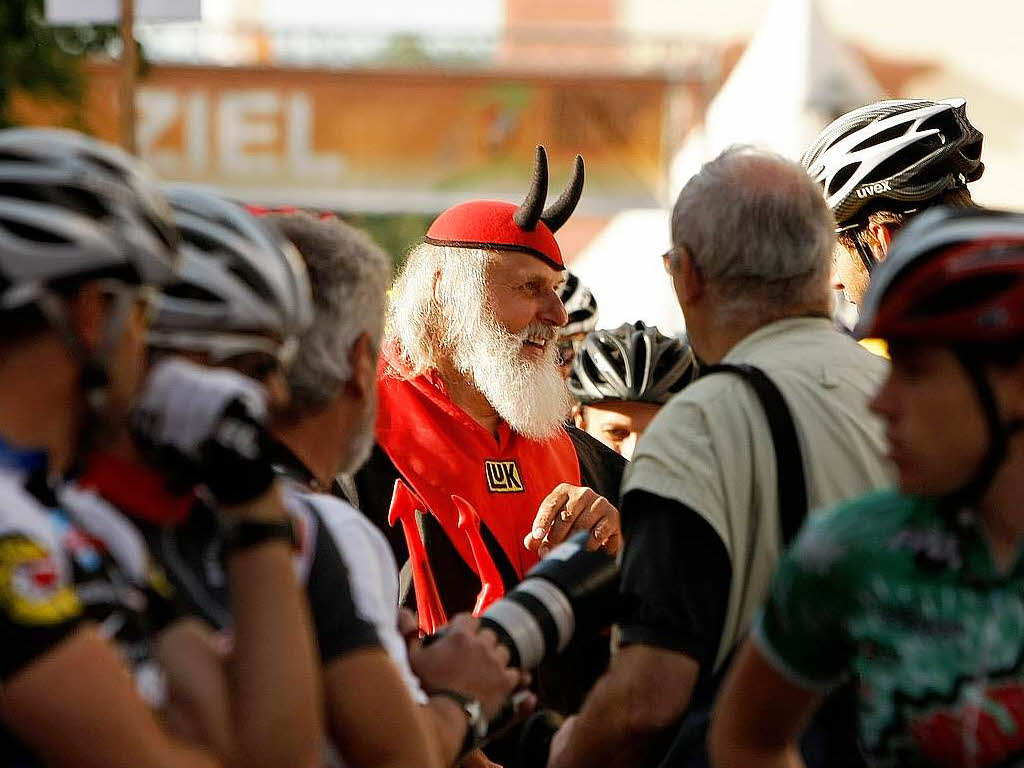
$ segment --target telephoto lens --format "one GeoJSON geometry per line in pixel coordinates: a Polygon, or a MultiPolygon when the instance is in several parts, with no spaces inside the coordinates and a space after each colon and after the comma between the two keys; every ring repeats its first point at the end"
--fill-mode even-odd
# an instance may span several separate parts
{"type": "Polygon", "coordinates": [[[511,655],[510,665],[528,670],[536,669],[545,659],[564,650],[576,632],[586,628],[597,628],[611,623],[618,590],[618,566],[615,558],[599,551],[586,551],[589,532],[580,531],[553,550],[525,576],[523,581],[481,616],[481,626],[492,630],[511,655]]]}

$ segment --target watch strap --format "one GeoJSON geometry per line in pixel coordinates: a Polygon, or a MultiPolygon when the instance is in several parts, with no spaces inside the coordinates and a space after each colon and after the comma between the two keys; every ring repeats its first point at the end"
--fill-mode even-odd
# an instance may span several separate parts
{"type": "Polygon", "coordinates": [[[298,539],[293,521],[290,517],[285,519],[272,521],[241,520],[230,523],[225,527],[222,533],[223,549],[226,553],[247,549],[272,541],[286,541],[294,550],[298,545],[298,539]]]}
{"type": "Polygon", "coordinates": [[[468,728],[466,735],[459,753],[460,758],[474,750],[487,734],[487,728],[488,724],[481,707],[479,701],[454,690],[446,689],[434,689],[429,691],[429,696],[438,696],[448,698],[456,703],[466,716],[468,728]]]}

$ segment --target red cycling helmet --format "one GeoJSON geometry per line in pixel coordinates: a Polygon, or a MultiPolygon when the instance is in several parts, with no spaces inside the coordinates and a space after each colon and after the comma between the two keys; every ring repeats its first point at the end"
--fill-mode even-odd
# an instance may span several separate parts
{"type": "Polygon", "coordinates": [[[975,504],[987,491],[1006,458],[1011,437],[1024,430],[1024,419],[1007,417],[1002,413],[985,362],[993,348],[1013,346],[1024,340],[1024,214],[990,210],[941,207],[929,210],[916,217],[895,239],[884,262],[873,272],[855,333],[859,338],[880,337],[888,340],[940,345],[951,348],[972,383],[987,426],[989,437],[986,452],[966,483],[939,500],[953,510],[975,504]]]}
{"type": "Polygon", "coordinates": [[[990,210],[939,207],[924,212],[909,223],[895,239],[884,262],[873,273],[855,333],[859,338],[878,337],[893,340],[914,340],[954,346],[973,343],[996,344],[1024,338],[1024,214],[990,210]]]}

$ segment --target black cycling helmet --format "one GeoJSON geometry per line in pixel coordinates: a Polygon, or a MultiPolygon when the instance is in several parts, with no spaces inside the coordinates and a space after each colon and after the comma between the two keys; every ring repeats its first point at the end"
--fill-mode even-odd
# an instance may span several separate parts
{"type": "Polygon", "coordinates": [[[267,220],[258,219],[243,208],[213,192],[195,186],[173,185],[164,188],[184,244],[180,279],[163,290],[149,337],[150,343],[157,347],[209,353],[215,361],[250,352],[265,352],[288,362],[296,349],[299,336],[308,329],[314,315],[306,266],[294,246],[267,220]]]}
{"type": "Polygon", "coordinates": [[[178,253],[178,240],[168,207],[145,168],[138,161],[117,148],[71,131],[35,128],[0,130],[0,311],[10,311],[40,300],[48,284],[108,276],[129,284],[163,285],[174,277],[178,253]]]}
{"type": "Polygon", "coordinates": [[[568,336],[593,331],[597,324],[597,303],[591,291],[583,285],[577,276],[567,270],[565,281],[559,291],[559,296],[566,310],[568,317],[567,324],[558,330],[559,336],[568,336]]]}
{"type": "Polygon", "coordinates": [[[801,161],[811,176],[823,186],[826,199],[840,229],[855,225],[874,210],[886,209],[899,212],[916,208],[947,190],[965,186],[981,177],[985,167],[981,160],[983,135],[966,117],[966,99],[952,99],[938,101],[913,99],[882,101],[856,109],[838,118],[823,130],[801,161]]]}
{"type": "Polygon", "coordinates": [[[569,390],[581,404],[591,404],[602,401],[634,401],[662,404],[696,378],[697,368],[690,346],[685,340],[665,336],[654,327],[639,321],[632,324],[626,323],[613,330],[595,330],[586,336],[574,361],[568,381],[569,390]]]}

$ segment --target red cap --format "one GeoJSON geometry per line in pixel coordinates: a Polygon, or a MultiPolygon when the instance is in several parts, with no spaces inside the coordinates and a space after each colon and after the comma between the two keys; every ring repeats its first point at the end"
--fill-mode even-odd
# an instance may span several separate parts
{"type": "Polygon", "coordinates": [[[429,244],[454,247],[520,251],[540,258],[558,271],[565,268],[559,247],[550,229],[541,222],[531,231],[526,231],[515,224],[513,216],[518,207],[514,204],[499,201],[477,200],[455,205],[444,212],[433,223],[423,240],[429,244]]]}
{"type": "Polygon", "coordinates": [[[424,239],[429,244],[449,247],[491,250],[507,250],[527,253],[541,259],[557,270],[565,270],[561,252],[553,235],[571,215],[581,196],[584,178],[583,159],[577,154],[572,177],[566,190],[551,206],[543,208],[547,192],[547,160],[544,148],[538,145],[533,182],[525,201],[519,206],[501,201],[479,200],[458,204],[445,211],[433,222],[424,239]]]}

